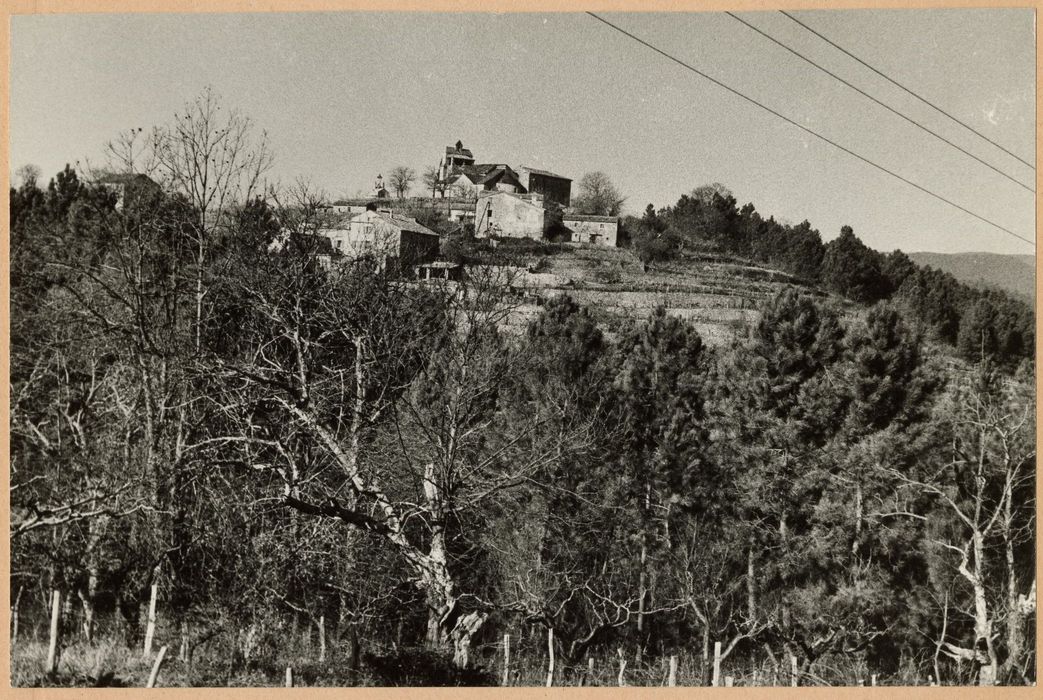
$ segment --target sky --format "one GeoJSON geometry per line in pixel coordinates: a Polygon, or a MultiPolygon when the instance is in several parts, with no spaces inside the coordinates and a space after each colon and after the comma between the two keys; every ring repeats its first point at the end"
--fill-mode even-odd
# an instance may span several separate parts
{"type": "MultiPolygon", "coordinates": [[[[604,170],[626,197],[626,210],[639,214],[648,203],[664,207],[701,184],[720,182],[764,215],[795,224],[807,219],[829,241],[847,224],[874,249],[906,251],[1032,253],[1033,247],[867,165],[720,88],[584,14],[445,14],[340,12],[336,13],[54,15],[11,18],[10,171],[30,162],[41,168],[45,180],[68,162],[103,164],[104,144],[125,129],[165,124],[207,85],[266,130],[276,159],[271,178],[286,183],[303,176],[335,198],[368,192],[376,175],[403,163],[420,171],[437,164],[446,146],[462,140],[479,161],[544,168],[578,180],[587,171],[604,170]]],[[[1035,195],[897,117],[722,13],[621,14],[605,14],[611,22],[815,131],[1023,237],[1035,239],[1035,195]]],[[[1035,18],[1033,9],[805,10],[794,16],[1029,162],[1035,163],[1035,18]]],[[[777,12],[743,12],[740,17],[1034,189],[1035,171],[911,97],[777,12]]]]}

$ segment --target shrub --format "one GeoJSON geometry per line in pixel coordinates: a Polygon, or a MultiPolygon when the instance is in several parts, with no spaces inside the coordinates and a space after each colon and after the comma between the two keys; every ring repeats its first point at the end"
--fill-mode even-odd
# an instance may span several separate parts
{"type": "Polygon", "coordinates": [[[495,674],[483,668],[460,669],[454,666],[450,655],[421,648],[403,648],[395,653],[382,656],[366,654],[363,659],[378,685],[387,686],[494,686],[498,683],[495,674]]]}

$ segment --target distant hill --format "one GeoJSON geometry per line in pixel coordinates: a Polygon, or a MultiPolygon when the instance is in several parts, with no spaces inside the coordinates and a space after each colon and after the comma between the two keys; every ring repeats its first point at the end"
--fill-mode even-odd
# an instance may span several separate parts
{"type": "Polygon", "coordinates": [[[979,252],[973,253],[947,254],[926,252],[909,253],[910,258],[918,264],[925,265],[948,272],[962,282],[982,288],[996,288],[1009,292],[1030,303],[1034,300],[1035,280],[1035,259],[1033,255],[1009,255],[979,252]]]}

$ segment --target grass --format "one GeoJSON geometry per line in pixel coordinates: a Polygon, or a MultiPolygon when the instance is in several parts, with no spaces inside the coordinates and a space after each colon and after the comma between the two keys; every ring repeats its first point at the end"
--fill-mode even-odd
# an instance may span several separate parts
{"type": "MultiPolygon", "coordinates": [[[[363,654],[361,670],[352,673],[347,658],[332,646],[325,662],[318,662],[316,649],[291,642],[292,648],[246,662],[236,662],[227,644],[218,644],[200,651],[190,664],[177,660],[177,650],[172,644],[160,673],[157,687],[283,687],[286,666],[292,667],[296,686],[327,687],[465,685],[498,685],[502,676],[502,654],[496,643],[483,647],[477,668],[461,673],[450,666],[448,657],[417,648],[385,649],[363,654]]],[[[130,649],[114,638],[103,638],[90,645],[77,641],[63,649],[57,675],[44,674],[47,644],[39,641],[19,642],[12,651],[12,685],[16,687],[145,687],[153,660],[143,658],[139,648],[130,649]]],[[[619,686],[620,660],[615,649],[595,652],[592,676],[586,658],[572,665],[557,659],[554,686],[619,686]]],[[[789,667],[779,668],[761,657],[726,659],[721,668],[721,686],[729,676],[736,687],[790,685],[789,667]]],[[[840,656],[816,664],[801,680],[801,685],[844,686],[871,685],[872,672],[858,659],[840,656]]],[[[547,658],[542,649],[512,649],[510,686],[544,687],[547,677],[547,658]]],[[[623,672],[624,685],[636,687],[667,686],[669,656],[652,657],[639,666],[631,655],[623,672]]],[[[682,651],[678,655],[677,686],[701,687],[709,676],[709,664],[700,655],[682,651]]],[[[878,674],[878,686],[928,686],[928,672],[907,659],[891,675],[878,674]]],[[[970,679],[951,678],[946,683],[967,683],[970,679]]]]}

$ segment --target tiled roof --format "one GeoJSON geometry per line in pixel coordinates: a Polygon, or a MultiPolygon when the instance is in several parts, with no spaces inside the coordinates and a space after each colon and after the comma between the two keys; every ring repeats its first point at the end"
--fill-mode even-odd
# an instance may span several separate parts
{"type": "Polygon", "coordinates": [[[500,195],[514,198],[522,201],[531,206],[540,207],[544,209],[557,208],[557,205],[546,200],[538,195],[534,195],[510,192],[501,190],[487,190],[479,193],[479,199],[500,195]]]}
{"type": "Polygon", "coordinates": [[[429,235],[438,236],[436,232],[424,226],[413,219],[401,216],[397,214],[384,212],[377,212],[377,215],[394,226],[403,230],[429,235]]]}
{"type": "Polygon", "coordinates": [[[447,146],[445,150],[446,155],[462,156],[473,159],[473,155],[470,150],[465,148],[457,149],[453,146],[447,146]]]}
{"type": "Polygon", "coordinates": [[[154,187],[159,187],[151,178],[144,174],[138,173],[110,173],[99,176],[95,181],[100,184],[119,184],[124,185],[131,184],[144,185],[154,187]]]}
{"type": "Polygon", "coordinates": [[[519,170],[525,170],[531,173],[563,180],[572,181],[571,179],[548,171],[530,167],[528,166],[521,166],[519,170]]]}
{"type": "Polygon", "coordinates": [[[350,199],[343,199],[332,202],[332,206],[363,206],[370,203],[380,204],[391,201],[389,198],[352,198],[350,199]]]}
{"type": "Polygon", "coordinates": [[[563,221],[580,221],[614,223],[618,222],[619,217],[609,216],[586,215],[572,214],[565,214],[563,217],[563,221]]]}

